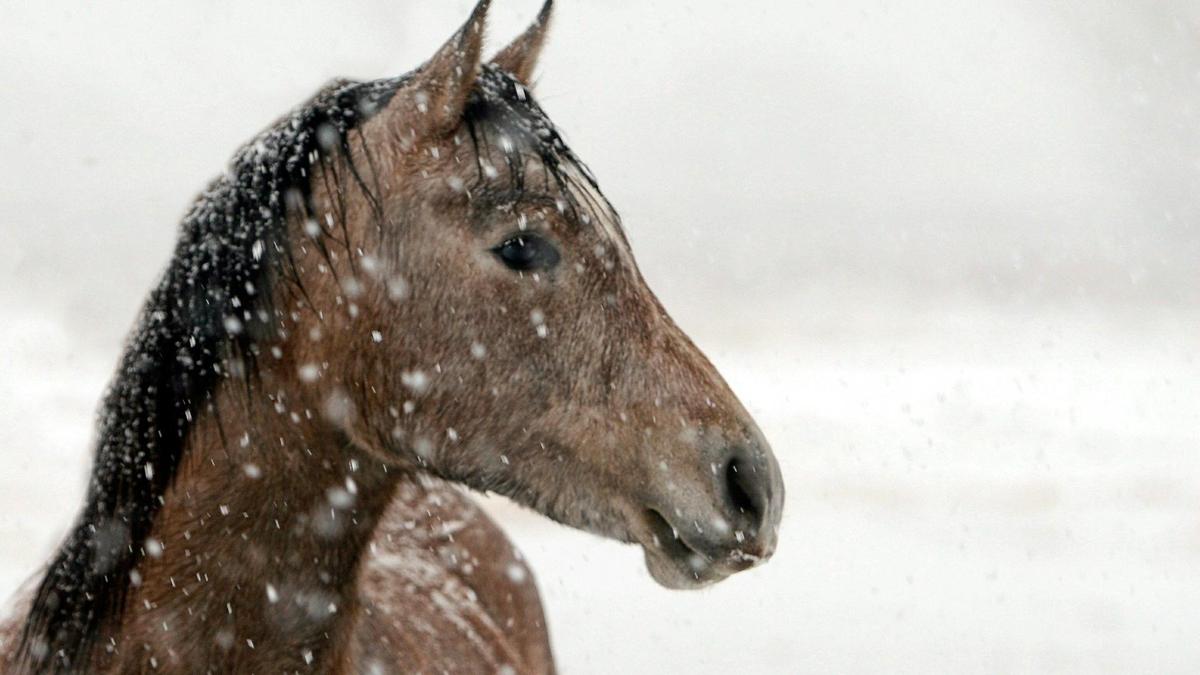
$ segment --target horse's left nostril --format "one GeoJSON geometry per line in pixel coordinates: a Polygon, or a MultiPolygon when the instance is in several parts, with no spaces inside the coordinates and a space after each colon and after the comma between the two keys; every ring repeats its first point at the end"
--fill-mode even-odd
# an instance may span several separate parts
{"type": "Polygon", "coordinates": [[[731,513],[737,521],[748,523],[753,531],[758,531],[762,526],[769,499],[769,477],[757,469],[755,465],[738,455],[734,455],[726,462],[725,479],[725,494],[731,513]]]}

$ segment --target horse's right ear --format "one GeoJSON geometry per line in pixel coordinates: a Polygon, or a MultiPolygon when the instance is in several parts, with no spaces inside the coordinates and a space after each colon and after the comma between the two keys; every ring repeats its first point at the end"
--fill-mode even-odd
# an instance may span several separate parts
{"type": "Polygon", "coordinates": [[[439,135],[446,134],[457,128],[468,98],[477,78],[480,68],[486,15],[491,0],[480,0],[463,26],[420,68],[388,107],[407,137],[409,133],[439,135]]]}

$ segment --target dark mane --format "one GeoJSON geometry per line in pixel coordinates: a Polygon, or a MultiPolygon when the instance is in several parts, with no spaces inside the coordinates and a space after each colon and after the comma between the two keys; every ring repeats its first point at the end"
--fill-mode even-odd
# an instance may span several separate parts
{"type": "Polygon", "coordinates": [[[196,416],[211,403],[211,393],[221,377],[252,373],[257,341],[273,333],[277,322],[269,303],[271,284],[290,273],[286,221],[289,209],[307,205],[314,166],[333,168],[335,155],[348,156],[349,133],[391,97],[402,79],[366,83],[334,82],[239,150],[226,173],[209,185],[184,218],[174,255],[158,286],[150,293],[101,407],[93,468],[83,511],[37,589],[18,651],[33,665],[52,671],[79,669],[122,609],[132,574],[145,552],[152,522],[180,462],[185,440],[196,416]]]}
{"type": "MultiPolygon", "coordinates": [[[[84,509],[48,569],[35,595],[18,653],[36,671],[74,671],[84,667],[119,619],[139,562],[156,543],[148,541],[155,516],[179,466],[194,419],[211,408],[215,386],[225,377],[253,378],[259,342],[276,334],[280,321],[270,303],[276,284],[294,284],[303,292],[291,261],[287,227],[289,214],[313,214],[311,179],[319,173],[334,197],[334,217],[339,219],[343,182],[352,180],[373,203],[376,198],[350,159],[351,144],[363,141],[353,133],[403,85],[407,77],[367,82],[336,81],[238,150],[226,173],[209,185],[184,218],[174,255],[161,280],[147,300],[101,407],[94,462],[84,509]]],[[[479,189],[489,189],[484,163],[486,150],[501,147],[516,192],[526,190],[526,158],[536,157],[547,188],[563,196],[567,208],[582,214],[598,210],[581,181],[598,190],[590,170],[569,150],[549,119],[519,82],[493,66],[484,66],[464,113],[464,123],[479,160],[479,189]]],[[[319,247],[339,239],[321,221],[319,247]]]]}

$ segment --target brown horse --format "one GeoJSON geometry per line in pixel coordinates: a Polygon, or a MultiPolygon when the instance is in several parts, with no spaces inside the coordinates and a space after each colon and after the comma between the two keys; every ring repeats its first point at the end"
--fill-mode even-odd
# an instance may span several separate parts
{"type": "Polygon", "coordinates": [[[549,22],[549,2],[532,27],[488,64],[480,61],[487,0],[481,1],[462,29],[423,66],[403,77],[363,83],[336,81],[247,144],[186,215],[174,257],[147,303],[103,405],[94,466],[83,513],[38,584],[18,600],[18,618],[0,630],[0,662],[15,672],[550,672],[554,666],[533,575],[500,531],[452,483],[506,495],[560,522],[643,547],[651,576],[668,588],[700,587],[767,559],[774,551],[784,492],[777,464],[756,425],[710,363],[671,321],[637,270],[619,219],[582,162],[568,149],[527,88],[549,22]]]}

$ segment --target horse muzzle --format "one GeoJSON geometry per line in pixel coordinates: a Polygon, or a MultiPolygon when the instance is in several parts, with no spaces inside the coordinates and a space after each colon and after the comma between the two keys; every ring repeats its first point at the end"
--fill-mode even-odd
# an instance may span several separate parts
{"type": "Polygon", "coordinates": [[[722,449],[715,461],[708,462],[711,481],[696,482],[666,478],[664,494],[641,513],[633,530],[645,552],[646,564],[653,578],[663,586],[675,589],[701,588],[767,561],[775,552],[782,512],[784,487],[777,461],[764,442],[722,449]]]}

